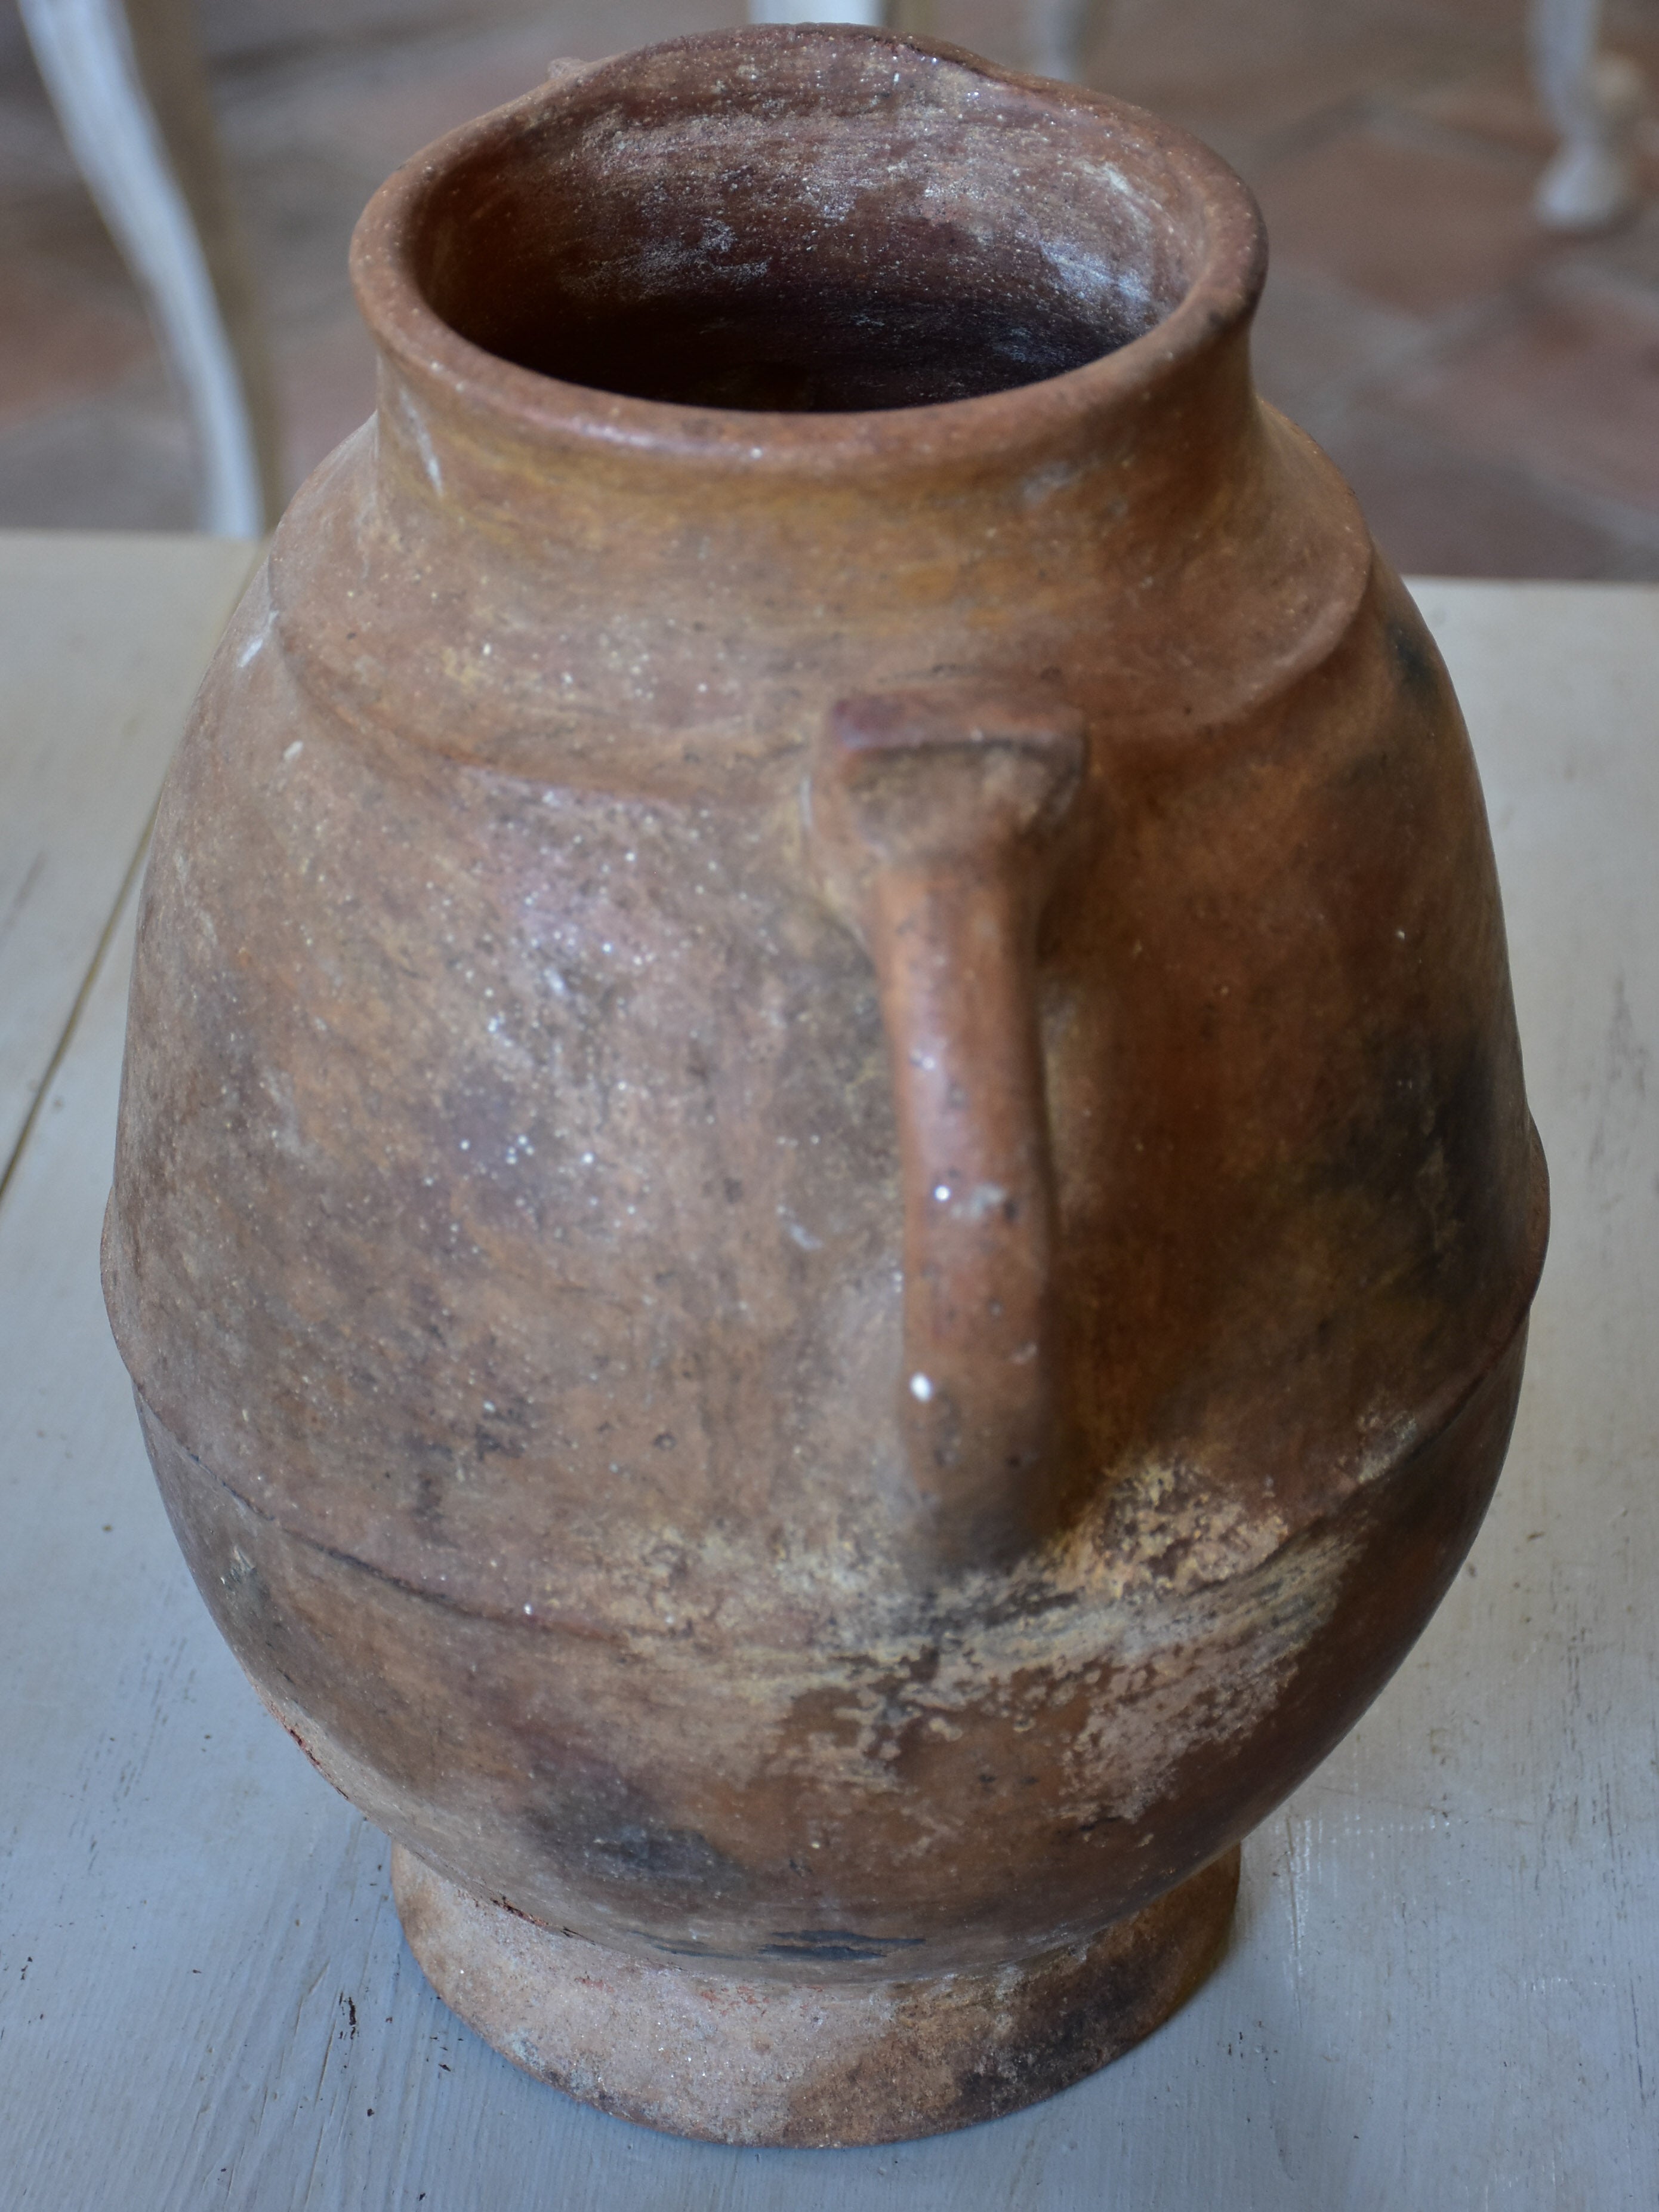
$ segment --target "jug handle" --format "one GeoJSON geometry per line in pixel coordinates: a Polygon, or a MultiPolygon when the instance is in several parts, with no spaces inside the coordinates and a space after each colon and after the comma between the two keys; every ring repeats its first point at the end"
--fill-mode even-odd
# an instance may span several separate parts
{"type": "Polygon", "coordinates": [[[815,753],[807,795],[811,842],[825,891],[862,939],[874,965],[890,1054],[903,1191],[903,1363],[899,1405],[910,1469],[931,1528],[930,1552],[949,1566],[1007,1563],[1040,1535],[1052,1514],[1058,1405],[1052,1309],[1055,1203],[1036,984],[1036,940],[1064,825],[1082,781],[1085,753],[1083,719],[1060,702],[985,689],[932,685],[847,698],[833,708],[815,753]]]}

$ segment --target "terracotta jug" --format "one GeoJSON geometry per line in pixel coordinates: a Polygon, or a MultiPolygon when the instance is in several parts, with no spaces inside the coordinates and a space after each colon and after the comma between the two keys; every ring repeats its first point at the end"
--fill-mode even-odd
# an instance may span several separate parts
{"type": "Polygon", "coordinates": [[[823,28],[717,34],[573,70],[411,162],[375,198],[356,235],[356,283],[381,357],[379,412],[301,492],[209,678],[161,805],[141,924],[106,1268],[107,1299],[166,1503],[207,1603],[264,1699],[323,1772],[393,1839],[396,1897],[415,1954],[448,2002],[520,2065],[607,2110],[675,2131],[757,2144],[866,2142],[961,2125],[1054,2092],[1141,2037],[1198,1984],[1229,1922],[1242,1838],[1352,1725],[1421,1630],[1474,1535],[1506,1448],[1547,1220],[1545,1170],[1524,1101],[1498,893],[1476,772],[1442,664],[1331,465],[1252,392],[1247,341],[1265,250],[1249,195],[1201,146],[1134,109],[925,45],[823,28]]]}

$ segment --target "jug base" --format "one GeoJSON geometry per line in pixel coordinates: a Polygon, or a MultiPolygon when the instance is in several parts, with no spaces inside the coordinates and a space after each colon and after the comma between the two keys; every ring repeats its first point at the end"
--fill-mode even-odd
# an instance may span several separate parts
{"type": "Polygon", "coordinates": [[[997,2118],[1050,2096],[1115,2058],[1163,2023],[1200,1984],[1218,1953],[1235,1907],[1241,1856],[1237,1846],[1143,1911],[1104,1929],[1085,1948],[1066,1947],[1017,1965],[921,1980],[853,1984],[745,1982],[653,1965],[544,1928],[453,1883],[400,1844],[391,1861],[395,1898],[410,1948],[437,1993],[475,2031],[530,2074],[605,2112],[671,2134],[743,2146],[847,2147],[921,2137],[997,2118]]]}

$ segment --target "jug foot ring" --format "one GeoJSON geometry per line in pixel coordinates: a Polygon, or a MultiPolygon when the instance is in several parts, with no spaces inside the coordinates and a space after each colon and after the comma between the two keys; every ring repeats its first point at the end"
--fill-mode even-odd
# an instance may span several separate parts
{"type": "Polygon", "coordinates": [[[908,1982],[820,1985],[727,1979],[650,1964],[544,1929],[453,1883],[401,1845],[391,1863],[396,1901],[412,1951],[435,1990],[471,2028],[532,2075],[605,2112],[672,2134],[745,2146],[842,2147],[921,2137],[1004,2115],[1057,2093],[1120,2055],[1166,2020],[1200,1984],[1218,1954],[1232,1914],[1240,1872],[1237,1846],[1142,1911],[1103,1930],[1085,1950],[1066,1948],[1012,1966],[908,1982]]]}

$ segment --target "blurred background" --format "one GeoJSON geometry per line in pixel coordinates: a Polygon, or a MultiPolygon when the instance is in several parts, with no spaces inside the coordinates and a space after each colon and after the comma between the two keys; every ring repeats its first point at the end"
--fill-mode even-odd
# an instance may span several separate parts
{"type": "MultiPolygon", "coordinates": [[[[1638,131],[1638,204],[1620,222],[1588,236],[1553,234],[1535,220],[1533,195],[1555,141],[1528,75],[1525,0],[1107,0],[1084,58],[1087,81],[1183,123],[1224,155],[1255,190],[1267,215],[1273,262],[1256,342],[1261,387],[1334,454],[1396,565],[1416,573],[1659,580],[1659,131],[1638,131]]],[[[532,88],[556,55],[595,58],[641,42],[741,21],[732,0],[196,0],[192,15],[272,357],[283,487],[289,491],[372,408],[372,358],[346,283],[347,240],[363,202],[390,170],[441,131],[532,88]]],[[[0,525],[189,529],[196,514],[191,436],[125,264],[104,228],[44,92],[15,0],[0,0],[0,525]]],[[[1031,33],[1020,0],[933,0],[939,34],[1002,60],[1022,61],[1031,33]]],[[[1605,40],[1659,85],[1659,0],[1607,0],[1605,40]]]]}

